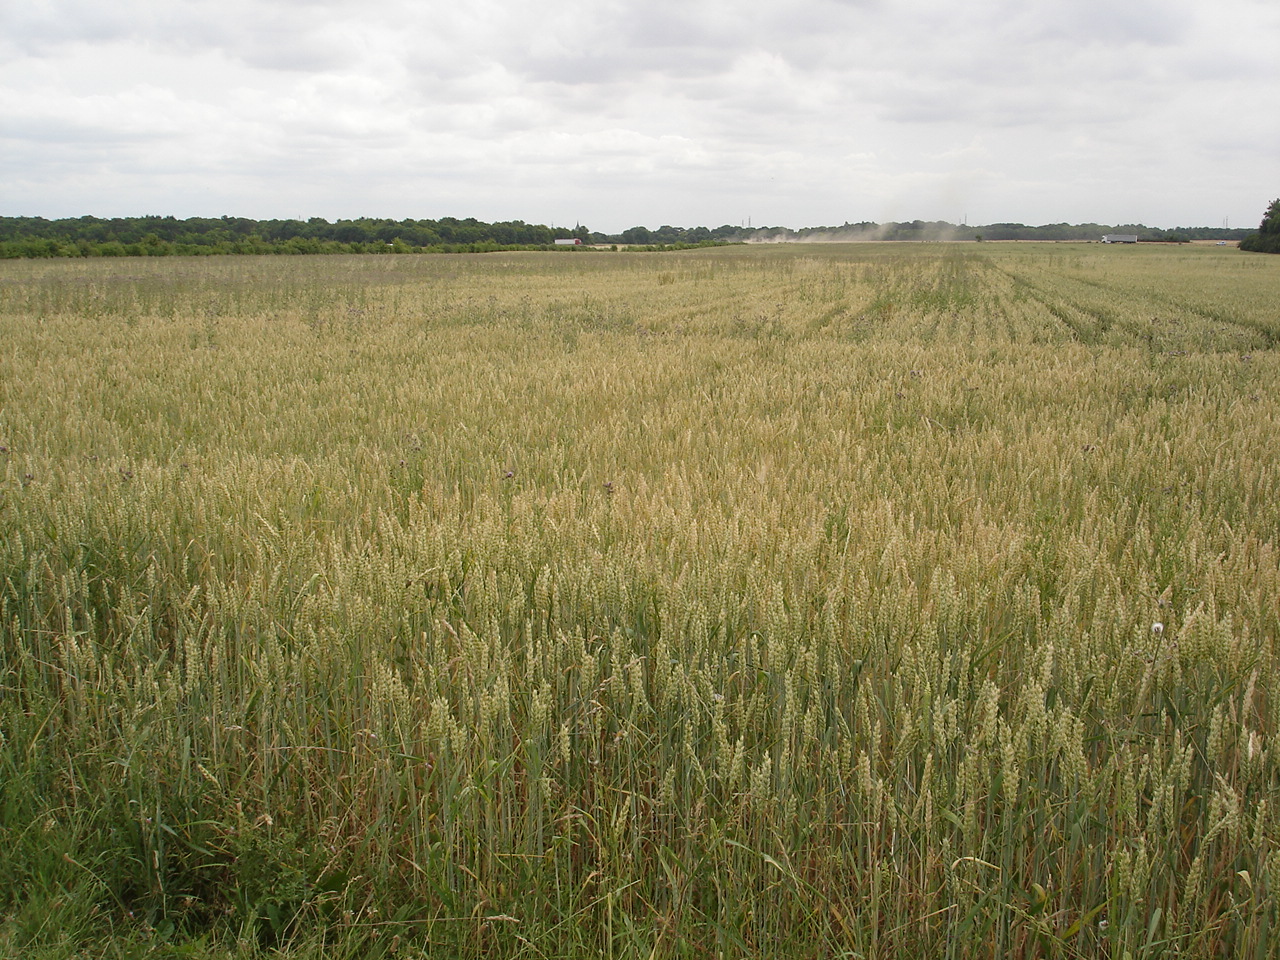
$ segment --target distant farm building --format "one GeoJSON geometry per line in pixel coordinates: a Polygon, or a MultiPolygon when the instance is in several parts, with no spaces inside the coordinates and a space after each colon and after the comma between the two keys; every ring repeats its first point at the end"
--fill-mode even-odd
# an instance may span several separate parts
{"type": "Polygon", "coordinates": [[[1111,234],[1109,235],[1104,235],[1102,239],[1102,243],[1131,243],[1136,244],[1138,241],[1138,235],[1129,235],[1111,234]]]}
{"type": "Polygon", "coordinates": [[[554,239],[554,245],[583,245],[583,240],[579,238],[569,238],[567,239],[554,239]]]}

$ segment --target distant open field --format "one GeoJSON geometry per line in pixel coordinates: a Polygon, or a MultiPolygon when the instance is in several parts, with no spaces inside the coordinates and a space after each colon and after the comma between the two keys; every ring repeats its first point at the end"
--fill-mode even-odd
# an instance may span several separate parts
{"type": "Polygon", "coordinates": [[[737,247],[680,252],[0,262],[0,956],[314,957],[1261,958],[1280,956],[1280,259],[1225,248],[1051,244],[830,244],[737,247]]]}

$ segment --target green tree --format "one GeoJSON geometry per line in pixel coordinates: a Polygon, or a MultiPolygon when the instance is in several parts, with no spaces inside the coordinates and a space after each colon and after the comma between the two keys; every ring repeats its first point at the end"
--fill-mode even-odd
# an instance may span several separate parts
{"type": "Polygon", "coordinates": [[[1258,232],[1250,235],[1242,240],[1239,245],[1241,249],[1256,252],[1280,253],[1280,197],[1271,202],[1265,213],[1258,232]]]}
{"type": "Polygon", "coordinates": [[[1280,197],[1271,202],[1260,225],[1260,232],[1264,234],[1280,234],[1280,197]]]}

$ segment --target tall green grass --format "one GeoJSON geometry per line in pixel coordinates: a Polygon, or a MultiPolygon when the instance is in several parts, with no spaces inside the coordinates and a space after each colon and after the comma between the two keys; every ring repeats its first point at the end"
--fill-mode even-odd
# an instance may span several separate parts
{"type": "Polygon", "coordinates": [[[1275,955],[1280,611],[1277,267],[1220,250],[992,244],[741,248],[666,254],[0,264],[0,955],[53,956],[283,951],[292,956],[1266,957],[1275,955]]]}

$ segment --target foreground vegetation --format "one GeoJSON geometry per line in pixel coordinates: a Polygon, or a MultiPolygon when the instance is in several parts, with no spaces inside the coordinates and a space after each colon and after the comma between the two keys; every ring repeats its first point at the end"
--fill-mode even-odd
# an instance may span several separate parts
{"type": "Polygon", "coordinates": [[[590,957],[1274,957],[1280,860],[1278,635],[1280,631],[1279,262],[1225,248],[982,245],[737,247],[652,255],[214,259],[2,263],[0,278],[0,956],[187,955],[590,957]]]}

